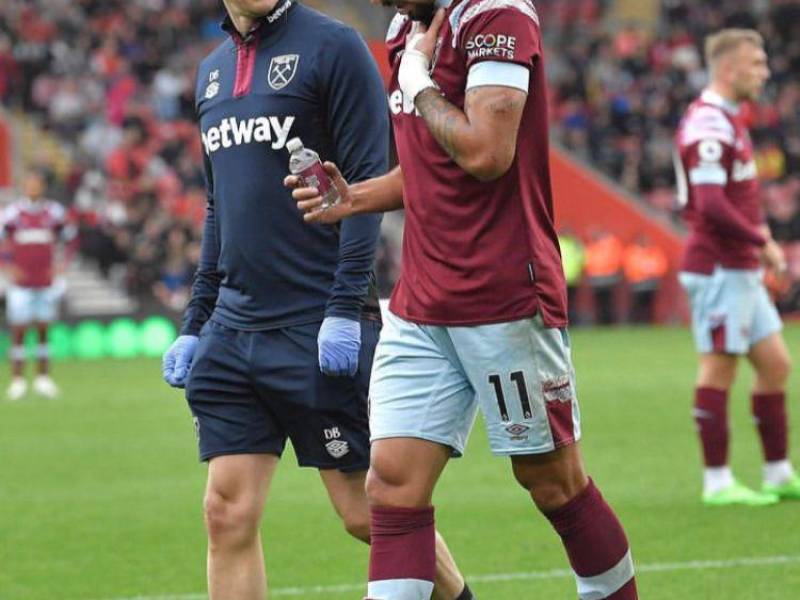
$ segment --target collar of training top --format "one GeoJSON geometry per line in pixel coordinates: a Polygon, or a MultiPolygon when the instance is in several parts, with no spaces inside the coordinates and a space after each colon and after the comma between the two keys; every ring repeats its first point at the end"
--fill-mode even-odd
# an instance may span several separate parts
{"type": "Polygon", "coordinates": [[[287,15],[295,3],[295,0],[283,0],[269,13],[256,20],[248,33],[244,37],[237,31],[229,15],[227,15],[221,24],[221,28],[235,40],[241,41],[246,43],[252,40],[256,32],[262,34],[268,31],[270,27],[274,25],[283,17],[287,15]]]}

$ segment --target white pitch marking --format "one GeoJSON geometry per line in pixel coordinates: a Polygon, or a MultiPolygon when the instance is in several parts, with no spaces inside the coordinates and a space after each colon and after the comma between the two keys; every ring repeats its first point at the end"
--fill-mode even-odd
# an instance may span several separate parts
{"type": "MultiPolygon", "coordinates": [[[[756,557],[721,560],[703,560],[683,562],[671,562],[636,565],[636,573],[650,573],[684,571],[688,570],[729,569],[744,567],[758,567],[800,563],[800,555],[783,555],[779,556],[756,557]]],[[[555,569],[554,570],[527,572],[467,576],[468,582],[485,583],[530,580],[540,580],[570,578],[574,575],[570,569],[555,569]]],[[[357,584],[349,584],[301,587],[291,587],[275,588],[269,593],[273,596],[300,596],[338,593],[365,590],[366,582],[357,584]]],[[[110,600],[207,600],[207,594],[197,593],[191,594],[141,596],[107,599],[110,600]]]]}

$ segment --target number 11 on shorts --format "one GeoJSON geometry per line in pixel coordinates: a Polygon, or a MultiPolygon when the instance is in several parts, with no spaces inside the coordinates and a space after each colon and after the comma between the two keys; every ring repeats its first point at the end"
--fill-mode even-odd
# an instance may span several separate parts
{"type": "MultiPolygon", "coordinates": [[[[523,371],[515,371],[509,375],[510,381],[516,384],[518,395],[522,409],[523,419],[528,420],[533,418],[531,403],[523,371]]],[[[503,378],[498,374],[491,374],[488,378],[489,382],[493,385],[502,421],[506,422],[511,421],[503,387],[503,378]]]]}

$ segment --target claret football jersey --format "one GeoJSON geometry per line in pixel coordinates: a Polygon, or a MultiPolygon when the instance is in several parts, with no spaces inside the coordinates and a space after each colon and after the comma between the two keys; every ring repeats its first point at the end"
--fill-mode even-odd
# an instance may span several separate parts
{"type": "Polygon", "coordinates": [[[738,107],[707,89],[698,99],[689,106],[681,122],[676,138],[677,153],[675,162],[679,201],[684,210],[684,216],[690,230],[681,270],[709,275],[717,266],[734,269],[758,269],[760,265],[760,248],[758,244],[742,239],[721,228],[699,210],[697,199],[698,189],[717,186],[731,206],[754,231],[765,223],[752,141],[746,127],[740,118],[738,107]]]}
{"type": "Polygon", "coordinates": [[[35,202],[24,199],[7,206],[2,217],[2,236],[9,241],[10,262],[19,274],[14,284],[27,288],[44,288],[53,285],[53,266],[58,242],[71,240],[75,233],[74,228],[68,227],[65,212],[62,206],[55,201],[41,200],[35,202]]]}
{"type": "Polygon", "coordinates": [[[404,97],[398,82],[399,65],[412,22],[399,13],[391,24],[387,40],[393,72],[388,94],[398,153],[404,177],[404,199],[406,214],[402,269],[390,306],[393,313],[412,322],[442,325],[477,325],[522,319],[540,313],[547,327],[566,326],[566,291],[555,228],[548,157],[548,116],[544,65],[539,17],[530,0],[454,0],[447,8],[447,18],[441,30],[431,75],[444,97],[463,110],[467,89],[487,85],[503,85],[528,92],[513,165],[505,175],[492,182],[482,182],[462,170],[438,143],[410,101],[404,97]]]}

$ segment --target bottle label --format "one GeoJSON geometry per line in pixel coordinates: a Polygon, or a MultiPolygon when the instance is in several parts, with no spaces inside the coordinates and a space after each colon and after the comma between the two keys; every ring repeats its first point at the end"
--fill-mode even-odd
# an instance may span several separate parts
{"type": "Polygon", "coordinates": [[[338,201],[338,193],[330,177],[324,169],[320,162],[317,162],[303,170],[300,174],[305,186],[317,188],[323,199],[323,207],[327,207],[334,204],[338,201]]]}

